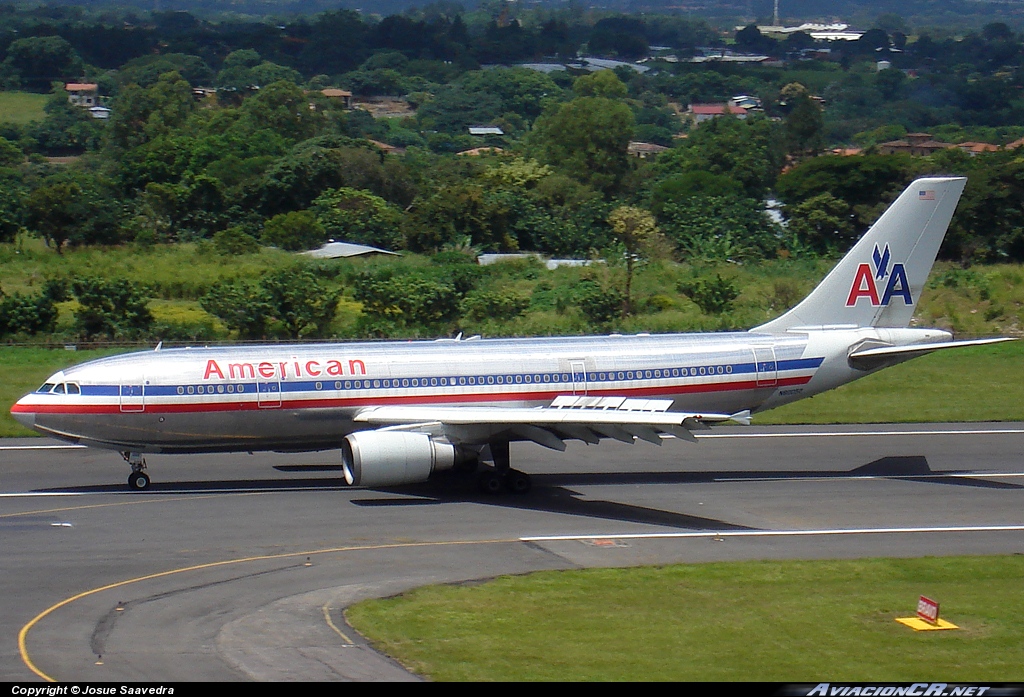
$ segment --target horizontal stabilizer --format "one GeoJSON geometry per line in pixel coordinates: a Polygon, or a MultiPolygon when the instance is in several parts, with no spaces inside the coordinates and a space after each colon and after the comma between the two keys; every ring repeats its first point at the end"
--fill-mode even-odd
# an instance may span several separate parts
{"type": "Polygon", "coordinates": [[[1016,340],[1009,337],[995,338],[916,344],[901,346],[888,346],[864,348],[853,351],[849,356],[850,364],[857,368],[870,369],[887,365],[893,360],[901,361],[925,355],[934,351],[992,344],[1016,340]]]}

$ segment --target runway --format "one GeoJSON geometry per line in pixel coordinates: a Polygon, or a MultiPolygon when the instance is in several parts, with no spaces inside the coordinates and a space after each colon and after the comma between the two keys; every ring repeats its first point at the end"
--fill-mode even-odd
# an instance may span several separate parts
{"type": "Polygon", "coordinates": [[[571,445],[565,454],[526,444],[512,446],[515,466],[533,475],[534,491],[524,496],[484,497],[470,481],[446,475],[422,486],[383,491],[346,488],[335,453],[148,457],[152,489],[130,493],[124,483],[129,469],[116,453],[65,447],[38,439],[0,441],[0,590],[0,680],[24,682],[34,680],[395,680],[416,678],[369,649],[344,622],[342,608],[360,598],[388,595],[428,583],[457,582],[536,570],[714,560],[1024,553],[1024,423],[823,427],[736,427],[704,432],[698,443],[571,445]]]}

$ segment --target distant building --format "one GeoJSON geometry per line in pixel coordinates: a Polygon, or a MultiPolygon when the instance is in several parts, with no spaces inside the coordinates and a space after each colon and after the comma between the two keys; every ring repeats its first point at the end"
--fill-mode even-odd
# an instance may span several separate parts
{"type": "Polygon", "coordinates": [[[484,146],[461,151],[456,153],[457,156],[468,156],[473,157],[491,154],[501,154],[504,149],[497,147],[493,147],[484,146]]]}
{"type": "Polygon", "coordinates": [[[753,110],[758,110],[762,109],[762,102],[760,98],[748,95],[737,95],[729,99],[729,104],[731,107],[744,109],[748,111],[753,110]]]}
{"type": "Polygon", "coordinates": [[[341,101],[345,109],[352,109],[351,99],[352,101],[352,93],[349,91],[336,88],[326,88],[321,90],[323,96],[341,101]]]}
{"type": "Polygon", "coordinates": [[[379,141],[368,139],[369,142],[386,154],[403,155],[406,153],[406,149],[401,147],[395,146],[379,141]]]}
{"type": "Polygon", "coordinates": [[[102,106],[93,106],[88,109],[92,118],[97,119],[109,119],[112,110],[110,108],[102,106]]]}
{"type": "Polygon", "coordinates": [[[741,107],[735,107],[728,104],[691,104],[687,111],[687,115],[696,125],[720,116],[727,115],[735,116],[741,120],[746,118],[747,114],[747,110],[741,107]]]}
{"type": "Polygon", "coordinates": [[[656,155],[669,149],[668,147],[650,143],[634,141],[630,141],[627,147],[627,154],[633,156],[643,159],[656,156],[656,155]]]}
{"type": "Polygon", "coordinates": [[[479,136],[492,135],[503,136],[504,134],[503,130],[496,126],[470,126],[468,129],[470,135],[479,136]]]}
{"type": "MultiPolygon", "coordinates": [[[[813,39],[823,41],[836,41],[840,40],[853,41],[857,40],[865,33],[862,31],[849,29],[849,25],[842,23],[823,24],[815,23],[805,23],[798,26],[758,25],[758,29],[761,34],[775,38],[784,38],[793,33],[802,32],[808,35],[813,39]]],[[[740,26],[735,29],[739,31],[746,27],[740,26]]]]}
{"type": "Polygon", "coordinates": [[[69,103],[73,105],[86,108],[98,105],[98,85],[94,83],[66,83],[64,88],[68,95],[69,103]]]}
{"type": "Polygon", "coordinates": [[[926,156],[943,149],[955,147],[951,144],[933,140],[931,134],[925,133],[909,133],[902,139],[879,144],[877,148],[880,154],[897,154],[901,153],[919,156],[926,156]]]}
{"type": "Polygon", "coordinates": [[[325,243],[320,249],[302,252],[303,255],[322,259],[349,258],[361,256],[378,255],[389,255],[400,256],[398,253],[369,246],[345,242],[332,242],[325,243]]]}
{"type": "Polygon", "coordinates": [[[1000,150],[999,146],[990,143],[980,142],[968,141],[957,144],[956,147],[957,147],[973,156],[988,152],[994,152],[1000,150]]]}

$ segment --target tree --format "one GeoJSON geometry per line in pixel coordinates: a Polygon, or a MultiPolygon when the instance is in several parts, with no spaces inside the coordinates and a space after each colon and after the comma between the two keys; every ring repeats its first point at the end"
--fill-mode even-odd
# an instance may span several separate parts
{"type": "Polygon", "coordinates": [[[256,95],[246,100],[241,110],[245,118],[252,123],[255,129],[265,128],[295,141],[305,140],[316,135],[326,122],[322,111],[309,109],[310,98],[295,84],[286,80],[279,80],[261,88],[256,95]]]}
{"type": "Polygon", "coordinates": [[[692,132],[684,144],[659,155],[655,165],[656,170],[663,176],[679,173],[702,172],[728,177],[742,184],[747,196],[760,199],[773,184],[784,162],[786,140],[776,124],[766,119],[751,117],[744,121],[731,117],[722,116],[702,124],[692,132]]]}
{"type": "Polygon", "coordinates": [[[265,338],[267,328],[272,312],[269,302],[262,288],[244,283],[226,283],[222,282],[214,285],[200,300],[201,307],[210,314],[220,319],[229,330],[237,332],[239,339],[256,339],[265,338]]]}
{"type": "Polygon", "coordinates": [[[791,239],[791,248],[798,252],[807,251],[813,254],[823,255],[843,253],[852,246],[859,234],[854,222],[852,211],[848,203],[826,192],[813,197],[786,209],[788,221],[787,230],[791,239]]]}
{"type": "Polygon", "coordinates": [[[241,339],[264,339],[270,331],[291,339],[306,338],[322,338],[328,336],[342,290],[329,288],[310,268],[297,266],[278,270],[267,275],[256,285],[240,282],[215,284],[199,302],[204,310],[217,317],[230,329],[237,332],[241,339]]]}
{"type": "Polygon", "coordinates": [[[658,218],[665,235],[676,244],[679,256],[685,260],[720,261],[773,257],[780,244],[780,230],[767,216],[761,201],[747,197],[727,194],[723,195],[700,195],[664,204],[658,218]]]}
{"type": "Polygon", "coordinates": [[[310,209],[328,237],[393,250],[402,247],[403,238],[401,232],[402,212],[383,199],[366,191],[345,187],[328,190],[315,199],[310,209]]]}
{"type": "Polygon", "coordinates": [[[316,248],[322,245],[326,238],[324,227],[317,221],[313,214],[307,211],[297,211],[276,215],[265,223],[261,242],[270,246],[274,246],[287,251],[301,251],[316,248]]]}
{"type": "Polygon", "coordinates": [[[80,306],[75,312],[75,328],[87,339],[105,337],[110,339],[139,338],[148,332],[154,320],[147,306],[149,298],[141,287],[126,279],[107,279],[89,277],[72,280],[71,290],[80,306]]]}
{"type": "Polygon", "coordinates": [[[558,109],[539,118],[535,124],[532,142],[540,160],[561,170],[573,177],[608,193],[617,189],[629,167],[627,148],[633,133],[634,119],[631,109],[623,103],[602,97],[580,97],[562,105],[558,109]]]}
{"type": "Polygon", "coordinates": [[[9,242],[14,240],[16,236],[23,228],[25,220],[25,198],[26,194],[25,187],[22,177],[14,170],[0,167],[0,242],[9,242]]]}
{"type": "Polygon", "coordinates": [[[805,93],[792,97],[789,103],[791,107],[790,111],[785,120],[785,124],[790,153],[797,155],[814,155],[824,147],[824,120],[821,107],[805,93]]]}
{"type": "Polygon", "coordinates": [[[176,72],[162,74],[155,83],[147,87],[131,84],[122,90],[114,104],[109,126],[113,144],[124,149],[132,148],[169,133],[182,125],[195,108],[191,85],[176,72]]]}
{"type": "Polygon", "coordinates": [[[635,267],[644,260],[644,251],[655,239],[659,233],[654,217],[646,210],[632,206],[620,206],[610,213],[608,220],[615,238],[623,247],[626,266],[626,278],[624,292],[623,317],[632,314],[631,288],[635,267]]]}
{"type": "Polygon", "coordinates": [[[94,174],[70,169],[62,173],[49,177],[26,198],[26,226],[37,233],[61,254],[63,245],[106,244],[117,242],[120,237],[120,207],[110,203],[117,200],[107,182],[94,174]]]}
{"type": "Polygon", "coordinates": [[[612,99],[621,99],[628,96],[628,90],[626,86],[612,70],[601,70],[577,78],[573,85],[574,92],[580,97],[602,97],[612,99]]]}
{"type": "Polygon", "coordinates": [[[330,289],[308,268],[294,267],[279,270],[268,275],[261,280],[260,284],[275,320],[280,323],[287,338],[296,339],[303,337],[320,338],[328,336],[338,303],[342,295],[342,289],[330,289]]]}
{"type": "Polygon", "coordinates": [[[68,41],[59,36],[38,36],[19,39],[11,43],[7,50],[7,55],[2,66],[2,70],[23,86],[35,89],[48,88],[53,81],[61,81],[80,76],[84,67],[81,58],[68,41]]]}
{"type": "Polygon", "coordinates": [[[63,285],[55,281],[48,281],[42,292],[32,296],[15,293],[7,296],[0,289],[0,335],[21,333],[33,335],[39,333],[53,331],[59,314],[56,303],[64,299],[63,295],[64,291],[63,285]]]}
{"type": "Polygon", "coordinates": [[[361,330],[371,335],[386,336],[396,334],[446,334],[457,319],[461,300],[465,296],[452,283],[421,272],[398,274],[391,269],[378,269],[360,273],[353,280],[353,298],[363,305],[363,315],[360,319],[361,330]]]}
{"type": "Polygon", "coordinates": [[[490,70],[470,71],[459,80],[462,88],[472,95],[486,94],[499,100],[500,114],[513,113],[531,121],[539,116],[546,105],[559,97],[562,91],[547,74],[524,68],[497,68],[490,70]]]}

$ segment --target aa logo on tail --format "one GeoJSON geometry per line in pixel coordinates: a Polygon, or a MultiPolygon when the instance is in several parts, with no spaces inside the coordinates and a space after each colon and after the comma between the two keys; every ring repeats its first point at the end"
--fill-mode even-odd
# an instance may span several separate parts
{"type": "Polygon", "coordinates": [[[894,297],[902,297],[906,305],[913,305],[913,300],[903,263],[892,263],[890,268],[891,253],[887,243],[882,251],[876,244],[872,256],[871,264],[863,263],[858,265],[846,304],[847,307],[854,307],[862,298],[866,298],[871,306],[888,306],[894,297]],[[878,289],[882,289],[881,296],[878,289]]]}

